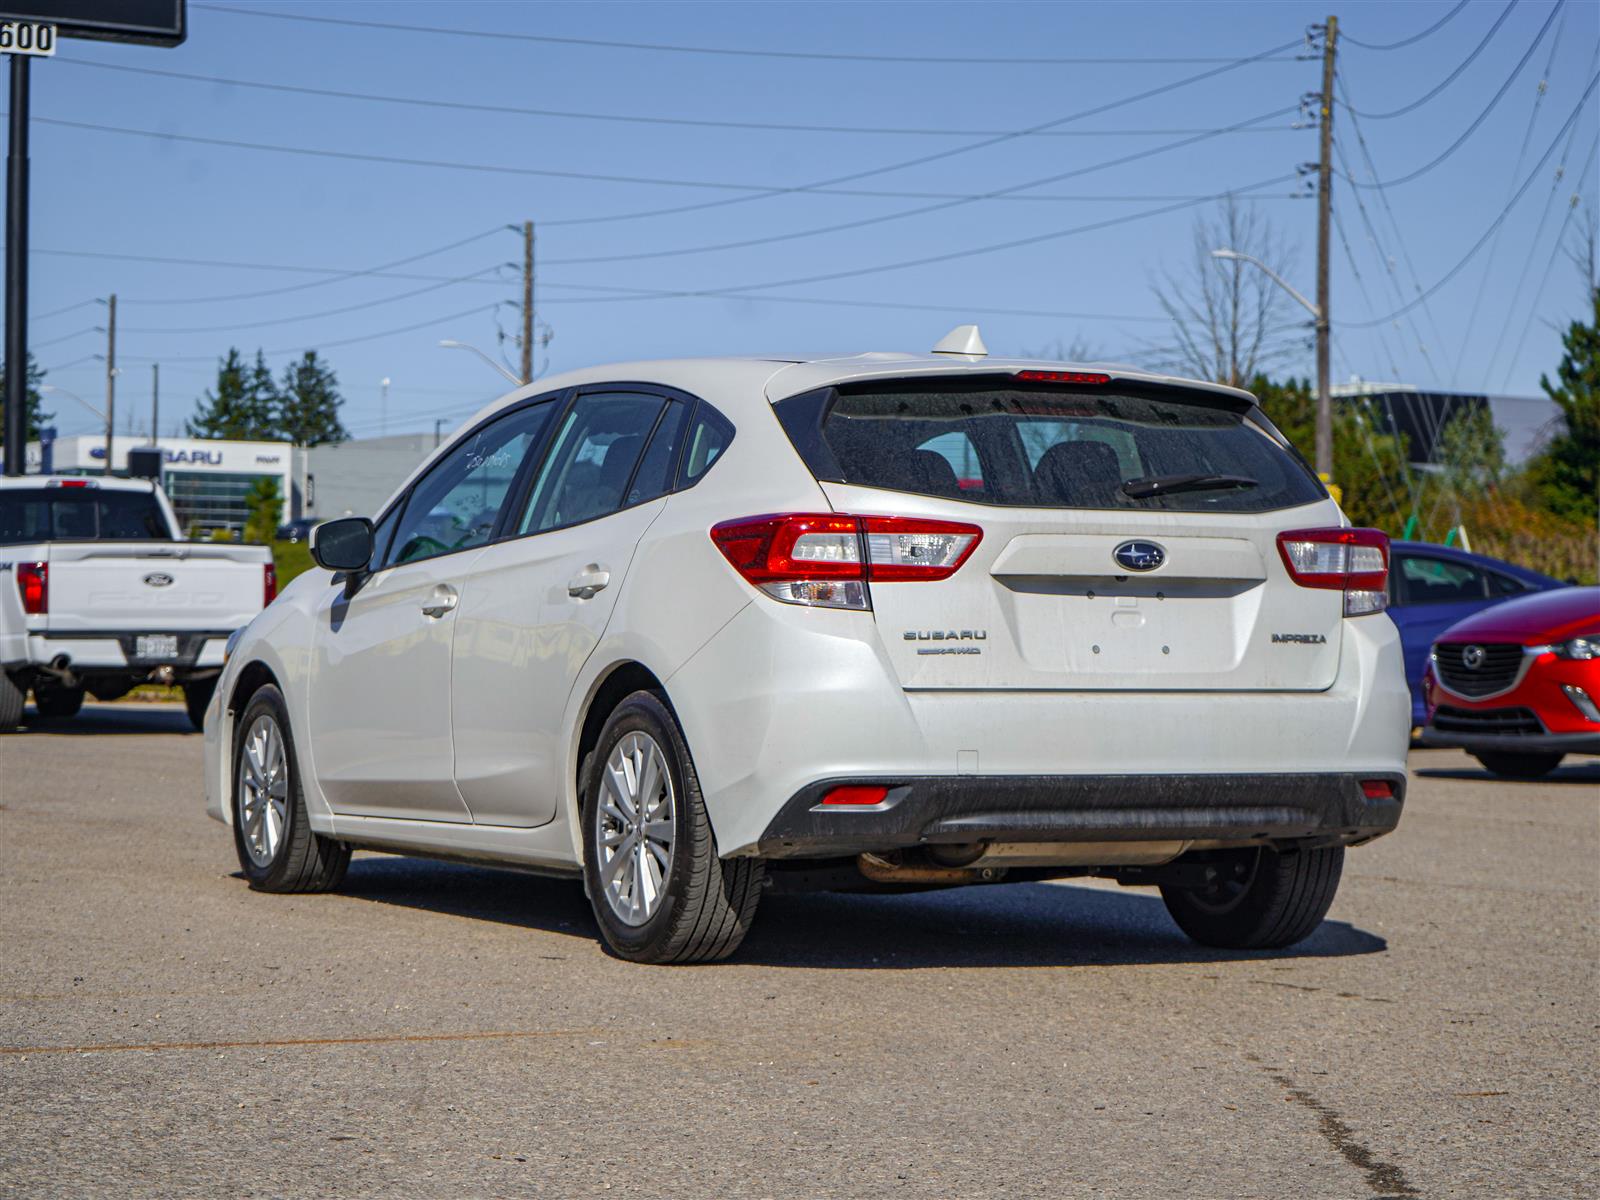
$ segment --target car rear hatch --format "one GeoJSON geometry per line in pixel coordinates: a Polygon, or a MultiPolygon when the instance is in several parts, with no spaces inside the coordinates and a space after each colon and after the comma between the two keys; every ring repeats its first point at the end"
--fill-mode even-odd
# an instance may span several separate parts
{"type": "MultiPolygon", "coordinates": [[[[1317,691],[1331,686],[1337,671],[1344,600],[1341,590],[1298,585],[1278,547],[1280,531],[1340,522],[1338,510],[1306,467],[1242,399],[1212,391],[1120,382],[1096,373],[1025,372],[931,380],[875,380],[780,401],[775,408],[836,512],[961,523],[977,535],[956,571],[944,578],[870,582],[870,604],[891,664],[906,689],[1221,691],[1317,691]]],[[[897,549],[881,541],[867,553],[945,553],[936,536],[912,537],[897,549]]]]}

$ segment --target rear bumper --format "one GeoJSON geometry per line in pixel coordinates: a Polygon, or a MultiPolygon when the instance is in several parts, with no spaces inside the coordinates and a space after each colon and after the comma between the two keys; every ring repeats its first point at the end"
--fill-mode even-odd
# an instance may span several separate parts
{"type": "Polygon", "coordinates": [[[1423,745],[1438,748],[1455,748],[1501,752],[1545,753],[1550,752],[1600,754],[1600,732],[1557,733],[1497,734],[1468,731],[1443,731],[1428,725],[1422,732],[1419,740],[1423,745]]]}
{"type": "Polygon", "coordinates": [[[1394,830],[1403,809],[1406,779],[1403,773],[1365,773],[1072,776],[957,776],[831,780],[809,785],[788,801],[759,838],[756,853],[769,858],[830,857],[932,844],[1177,841],[1210,844],[1355,844],[1394,830]],[[885,801],[872,807],[824,806],[822,796],[841,784],[876,784],[890,788],[885,801]],[[1383,779],[1393,791],[1390,797],[1367,798],[1362,781],[1383,779]]]}
{"type": "Polygon", "coordinates": [[[101,631],[92,630],[30,634],[27,647],[28,660],[35,665],[46,665],[64,655],[76,674],[105,673],[144,675],[159,667],[168,666],[181,673],[222,667],[224,649],[231,630],[175,631],[171,630],[101,631]],[[176,636],[177,654],[169,658],[141,658],[137,652],[137,637],[149,633],[176,636]]]}

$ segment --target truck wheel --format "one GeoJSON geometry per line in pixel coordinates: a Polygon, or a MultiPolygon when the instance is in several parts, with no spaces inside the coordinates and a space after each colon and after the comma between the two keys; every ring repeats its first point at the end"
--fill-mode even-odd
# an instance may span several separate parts
{"type": "Polygon", "coordinates": [[[11,732],[20,722],[24,705],[24,693],[7,674],[0,670],[0,732],[11,732]]]}
{"type": "Polygon", "coordinates": [[[1514,779],[1531,780],[1544,777],[1555,770],[1565,756],[1561,753],[1492,752],[1477,752],[1472,755],[1489,771],[1495,775],[1514,779]]]}
{"type": "Polygon", "coordinates": [[[299,781],[296,753],[291,740],[285,704],[277,688],[267,684],[253,694],[237,726],[239,732],[234,749],[233,823],[238,860],[252,889],[276,893],[321,892],[334,890],[343,880],[351,854],[348,845],[315,833],[310,826],[299,781]]]}
{"type": "Polygon", "coordinates": [[[217,683],[217,676],[209,679],[186,683],[182,687],[187,714],[191,722],[197,730],[203,730],[205,712],[215,691],[217,683]]]}
{"type": "Polygon", "coordinates": [[[74,716],[80,711],[85,699],[85,692],[83,688],[73,688],[47,684],[36,684],[33,690],[35,707],[40,716],[54,718],[69,718],[74,716]]]}
{"type": "Polygon", "coordinates": [[[764,878],[764,864],[758,859],[723,860],[719,857],[691,757],[675,717],[658,696],[642,690],[627,697],[609,717],[588,766],[582,817],[585,886],[606,945],[621,958],[643,963],[690,963],[724,959],[738,947],[753,920],[764,878]]]}
{"type": "Polygon", "coordinates": [[[1232,949],[1266,949],[1287,947],[1308,937],[1321,922],[1332,903],[1341,877],[1344,849],[1337,847],[1280,853],[1264,848],[1237,861],[1242,869],[1207,888],[1195,889],[1162,886],[1162,897],[1173,919],[1188,936],[1201,944],[1232,949]]]}

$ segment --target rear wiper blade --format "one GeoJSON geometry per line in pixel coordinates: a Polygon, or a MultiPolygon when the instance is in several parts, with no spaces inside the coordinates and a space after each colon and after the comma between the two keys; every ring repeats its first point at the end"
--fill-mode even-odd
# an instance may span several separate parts
{"type": "Polygon", "coordinates": [[[1187,474],[1137,478],[1125,481],[1120,489],[1131,498],[1142,499],[1164,494],[1193,491],[1252,488],[1260,485],[1257,480],[1239,475],[1209,474],[1187,474]]]}

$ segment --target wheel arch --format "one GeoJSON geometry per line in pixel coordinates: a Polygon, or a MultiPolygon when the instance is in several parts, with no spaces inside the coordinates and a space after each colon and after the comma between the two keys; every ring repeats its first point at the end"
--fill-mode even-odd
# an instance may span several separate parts
{"type": "Polygon", "coordinates": [[[671,711],[672,705],[664,684],[654,671],[637,660],[628,659],[617,662],[596,677],[583,706],[581,720],[577,722],[576,737],[570,771],[573,828],[582,805],[582,778],[585,762],[597,744],[607,719],[626,696],[641,690],[656,692],[671,711]]]}

